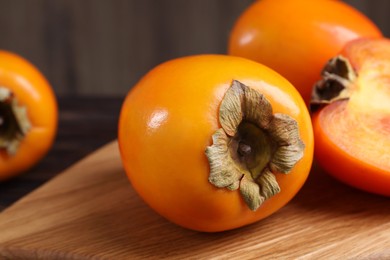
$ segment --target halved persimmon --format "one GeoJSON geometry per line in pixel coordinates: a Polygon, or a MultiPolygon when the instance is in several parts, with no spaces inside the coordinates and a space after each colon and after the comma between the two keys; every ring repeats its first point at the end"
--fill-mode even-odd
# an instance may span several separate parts
{"type": "Polygon", "coordinates": [[[312,116],[316,143],[315,153],[317,161],[325,170],[338,179],[350,185],[363,190],[382,195],[390,196],[390,39],[360,39],[348,43],[340,55],[330,60],[322,73],[323,79],[317,83],[314,89],[311,104],[313,109],[324,106],[312,116]]]}

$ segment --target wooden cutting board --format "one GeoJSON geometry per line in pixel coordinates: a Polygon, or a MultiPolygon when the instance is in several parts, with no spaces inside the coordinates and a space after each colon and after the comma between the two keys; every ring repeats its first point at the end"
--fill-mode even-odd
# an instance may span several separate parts
{"type": "Polygon", "coordinates": [[[146,259],[160,258],[181,259],[225,259],[278,258],[327,259],[331,258],[390,259],[390,199],[369,194],[352,189],[332,179],[318,169],[314,169],[308,181],[300,192],[287,206],[268,218],[246,227],[226,232],[214,233],[203,233],[187,230],[170,223],[155,213],[144,204],[131,187],[122,169],[116,142],[113,142],[86,158],[27,196],[0,214],[0,258],[11,259],[146,259]]]}

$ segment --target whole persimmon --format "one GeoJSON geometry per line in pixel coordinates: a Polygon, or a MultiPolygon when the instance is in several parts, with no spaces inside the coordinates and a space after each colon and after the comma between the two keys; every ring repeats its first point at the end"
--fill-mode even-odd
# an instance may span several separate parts
{"type": "Polygon", "coordinates": [[[243,58],[220,55],[200,55],[180,58],[163,63],[146,74],[131,90],[124,101],[120,115],[118,140],[124,168],[135,190],[150,207],[169,220],[181,226],[194,230],[210,232],[228,230],[252,223],[270,215],[287,203],[298,191],[306,180],[311,167],[313,152],[313,136],[310,116],[303,100],[294,87],[284,78],[272,70],[260,64],[243,58]]]}
{"type": "Polygon", "coordinates": [[[320,109],[313,114],[313,124],[316,143],[315,154],[318,162],[326,171],[338,179],[350,185],[363,190],[382,195],[390,196],[390,39],[360,39],[348,43],[340,54],[329,61],[322,73],[323,79],[317,83],[313,91],[312,104],[313,110],[320,109]]]}
{"type": "Polygon", "coordinates": [[[307,104],[309,104],[313,85],[320,79],[321,69],[328,60],[338,54],[346,43],[357,38],[368,37],[380,37],[382,34],[375,24],[367,17],[352,7],[341,1],[325,0],[260,0],[254,2],[237,20],[231,33],[229,41],[228,54],[244,57],[257,61],[277,71],[292,83],[298,90],[307,104]]]}
{"type": "Polygon", "coordinates": [[[23,58],[17,55],[7,51],[0,51],[0,180],[5,180],[29,169],[42,159],[51,147],[57,130],[57,102],[51,87],[48,82],[35,66],[23,58]]]}

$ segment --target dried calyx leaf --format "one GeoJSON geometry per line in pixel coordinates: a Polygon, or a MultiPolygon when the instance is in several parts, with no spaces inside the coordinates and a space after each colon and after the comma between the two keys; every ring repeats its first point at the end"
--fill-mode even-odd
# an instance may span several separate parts
{"type": "Polygon", "coordinates": [[[349,61],[345,58],[340,55],[328,61],[322,72],[322,79],[316,83],[313,89],[310,105],[311,110],[314,111],[320,107],[327,104],[340,100],[349,99],[352,84],[355,80],[357,76],[349,61]]]}
{"type": "Polygon", "coordinates": [[[304,145],[300,138],[298,124],[293,118],[284,114],[273,114],[270,102],[259,92],[237,81],[233,81],[222,101],[219,112],[219,121],[222,127],[216,131],[212,137],[214,143],[205,150],[210,166],[209,182],[219,188],[227,188],[231,190],[239,190],[245,202],[252,211],[258,209],[265,200],[280,192],[280,188],[275,177],[274,173],[289,173],[295,165],[303,156],[304,145]]]}
{"type": "Polygon", "coordinates": [[[8,89],[4,87],[0,87],[0,150],[4,150],[8,155],[12,155],[16,153],[20,142],[31,127],[30,122],[28,118],[26,108],[19,105],[17,101],[12,92],[8,89]]]}

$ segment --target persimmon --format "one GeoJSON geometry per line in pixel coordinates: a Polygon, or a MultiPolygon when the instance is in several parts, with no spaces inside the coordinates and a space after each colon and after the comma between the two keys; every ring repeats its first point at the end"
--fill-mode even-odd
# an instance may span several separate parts
{"type": "Polygon", "coordinates": [[[363,14],[342,1],[324,0],[319,1],[305,0],[260,0],[253,3],[237,20],[232,30],[229,40],[228,53],[232,55],[248,58],[261,63],[277,71],[291,82],[299,91],[307,104],[309,104],[313,85],[319,80],[322,67],[330,58],[338,54],[346,43],[357,38],[370,37],[382,37],[381,32],[373,22],[363,14]]]}
{"type": "Polygon", "coordinates": [[[0,51],[0,180],[5,180],[29,169],[42,159],[51,147],[57,130],[57,103],[52,89],[48,82],[42,74],[36,67],[26,60],[18,55],[5,51],[0,51]]]}
{"type": "Polygon", "coordinates": [[[313,109],[320,109],[313,115],[313,124],[316,143],[315,154],[318,162],[325,170],[338,179],[354,187],[373,193],[390,196],[390,39],[360,39],[348,43],[340,54],[329,61],[322,73],[323,79],[316,84],[313,92],[312,103],[313,109]]]}
{"type": "Polygon", "coordinates": [[[296,194],[306,180],[311,167],[313,152],[313,136],[310,116],[303,100],[294,87],[284,78],[272,70],[260,64],[243,58],[220,55],[201,55],[180,58],[163,63],[150,71],[131,89],[124,102],[120,114],[118,140],[123,164],[129,179],[136,191],[150,207],[169,220],[181,226],[194,230],[212,232],[231,229],[252,223],[268,216],[282,207],[296,194]]]}

